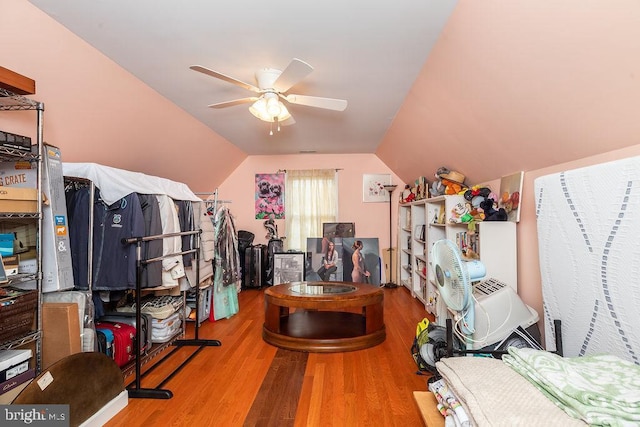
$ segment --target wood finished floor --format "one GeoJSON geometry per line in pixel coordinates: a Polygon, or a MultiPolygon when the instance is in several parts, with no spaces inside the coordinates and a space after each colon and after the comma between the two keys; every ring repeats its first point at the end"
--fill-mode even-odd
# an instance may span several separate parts
{"type": "MultiPolygon", "coordinates": [[[[205,348],[162,388],[172,390],[173,397],[167,400],[149,399],[129,399],[128,406],[110,420],[107,426],[397,426],[407,427],[424,425],[412,395],[414,390],[426,390],[426,377],[418,375],[410,351],[416,325],[426,314],[423,305],[404,288],[385,289],[384,312],[387,336],[385,342],[373,348],[345,353],[303,353],[279,349],[264,342],[261,336],[263,320],[264,300],[262,290],[243,290],[239,295],[240,312],[229,319],[203,323],[199,330],[199,338],[221,340],[222,346],[205,348]]],[[[183,347],[142,380],[142,388],[153,388],[160,384],[181,360],[185,359],[196,349],[183,347]]],[[[189,332],[185,338],[193,338],[193,333],[189,332]]]]}

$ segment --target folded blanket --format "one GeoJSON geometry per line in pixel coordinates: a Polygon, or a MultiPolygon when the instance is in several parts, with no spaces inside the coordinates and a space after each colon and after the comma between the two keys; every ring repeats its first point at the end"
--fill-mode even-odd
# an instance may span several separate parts
{"type": "Polygon", "coordinates": [[[442,359],[436,363],[436,367],[450,389],[457,396],[474,426],[509,427],[516,426],[531,427],[537,426],[544,427],[556,426],[563,427],[585,426],[584,422],[570,417],[546,397],[523,377],[498,359],[483,357],[454,357],[442,359]]]}
{"type": "Polygon", "coordinates": [[[570,358],[563,358],[555,354],[534,349],[509,347],[509,355],[503,356],[504,362],[528,380],[570,415],[592,424],[616,426],[637,425],[640,421],[640,366],[634,364],[612,355],[598,355],[570,358]]]}

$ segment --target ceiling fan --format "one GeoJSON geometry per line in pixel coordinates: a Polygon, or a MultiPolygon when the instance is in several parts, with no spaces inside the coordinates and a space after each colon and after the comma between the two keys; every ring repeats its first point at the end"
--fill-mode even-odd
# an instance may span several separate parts
{"type": "Polygon", "coordinates": [[[278,131],[281,125],[289,125],[296,122],[281,99],[288,103],[338,111],[344,111],[347,106],[347,100],[285,93],[309,74],[314,68],[300,59],[294,58],[283,71],[270,68],[264,68],[256,71],[255,75],[257,86],[242,81],[200,65],[191,65],[190,69],[228,82],[256,93],[258,95],[207,105],[211,108],[224,108],[247,103],[252,103],[249,109],[252,114],[261,120],[272,123],[276,123],[278,131]]]}

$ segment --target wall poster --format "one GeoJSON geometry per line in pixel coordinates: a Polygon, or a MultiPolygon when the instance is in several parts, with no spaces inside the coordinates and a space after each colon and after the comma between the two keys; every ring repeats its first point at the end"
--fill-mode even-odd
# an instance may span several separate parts
{"type": "Polygon", "coordinates": [[[284,201],[285,195],[285,173],[277,173],[273,174],[255,174],[255,219],[285,219],[284,201]]]}
{"type": "Polygon", "coordinates": [[[363,174],[363,202],[389,202],[389,193],[384,189],[384,185],[391,184],[391,174],[363,174]]]}

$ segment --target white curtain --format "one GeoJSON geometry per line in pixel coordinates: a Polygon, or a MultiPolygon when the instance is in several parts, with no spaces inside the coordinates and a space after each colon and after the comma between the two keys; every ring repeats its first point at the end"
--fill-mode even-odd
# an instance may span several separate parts
{"type": "Polygon", "coordinates": [[[285,242],[287,249],[305,251],[307,237],[322,237],[322,223],[327,222],[336,222],[338,211],[338,191],[337,174],[335,169],[315,169],[313,170],[287,170],[286,177],[285,216],[286,236],[285,242]]]}

